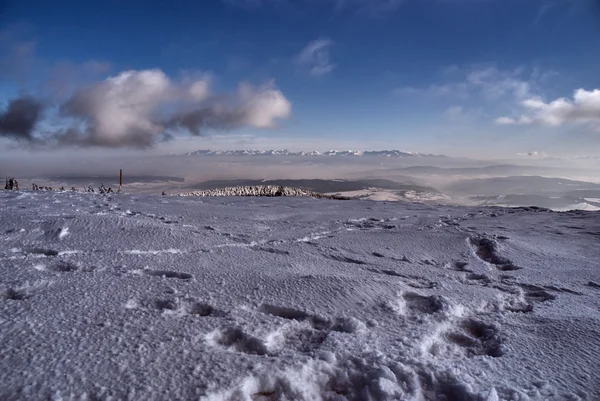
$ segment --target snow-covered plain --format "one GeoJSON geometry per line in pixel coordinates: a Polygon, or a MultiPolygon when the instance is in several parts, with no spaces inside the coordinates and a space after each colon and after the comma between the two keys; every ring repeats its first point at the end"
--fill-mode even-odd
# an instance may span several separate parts
{"type": "Polygon", "coordinates": [[[578,211],[558,213],[529,209],[470,208],[369,201],[340,201],[306,198],[197,198],[16,191],[0,191],[0,400],[434,400],[485,401],[508,400],[600,400],[600,213],[578,211]]]}

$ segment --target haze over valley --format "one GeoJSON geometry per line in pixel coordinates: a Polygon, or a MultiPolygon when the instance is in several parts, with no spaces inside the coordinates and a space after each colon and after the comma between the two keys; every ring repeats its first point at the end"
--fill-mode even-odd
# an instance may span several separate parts
{"type": "Polygon", "coordinates": [[[422,202],[434,204],[505,206],[535,206],[558,210],[598,210],[600,195],[600,159],[557,159],[549,158],[501,160],[481,160],[395,151],[377,151],[367,152],[353,151],[297,152],[264,150],[213,151],[204,150],[160,156],[134,156],[79,159],[76,155],[66,160],[54,159],[50,162],[41,158],[37,163],[9,157],[0,162],[0,171],[7,171],[6,175],[17,175],[25,187],[30,187],[32,183],[57,188],[61,187],[82,189],[90,185],[96,187],[100,185],[119,187],[118,168],[125,170],[125,188],[127,192],[143,194],[175,194],[180,192],[237,186],[278,185],[306,189],[325,194],[334,194],[368,200],[422,202]]]}

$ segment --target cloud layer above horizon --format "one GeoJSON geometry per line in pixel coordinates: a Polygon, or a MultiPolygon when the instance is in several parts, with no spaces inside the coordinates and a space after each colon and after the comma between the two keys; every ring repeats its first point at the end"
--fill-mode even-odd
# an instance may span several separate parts
{"type": "Polygon", "coordinates": [[[550,126],[560,126],[570,122],[595,125],[600,130],[600,89],[595,89],[590,91],[580,88],[574,92],[573,99],[559,98],[547,103],[539,98],[529,98],[521,102],[522,107],[526,110],[525,113],[516,118],[503,116],[496,119],[496,123],[502,125],[519,125],[538,124],[550,126]]]}
{"type": "Polygon", "coordinates": [[[138,148],[155,154],[182,151],[211,142],[210,136],[259,137],[283,147],[294,146],[312,148],[311,141],[321,141],[335,148],[371,149],[374,145],[454,156],[503,156],[536,151],[551,154],[600,154],[600,77],[596,72],[600,57],[594,46],[600,14],[597,0],[234,0],[164,4],[158,2],[143,8],[123,3],[116,14],[113,5],[101,1],[92,7],[78,1],[56,6],[39,0],[31,4],[10,0],[3,16],[7,24],[0,29],[0,151],[39,154],[30,150],[88,148],[90,152],[137,152],[138,148]],[[499,141],[503,146],[488,146],[499,141]]]}
{"type": "Polygon", "coordinates": [[[196,136],[203,135],[212,130],[230,130],[242,127],[271,128],[276,126],[277,120],[287,118],[291,115],[291,103],[275,86],[272,81],[257,87],[242,82],[234,94],[215,94],[211,92],[211,83],[209,78],[173,80],[159,69],[145,70],[128,70],[95,83],[76,88],[67,100],[58,103],[54,100],[26,95],[10,100],[5,109],[0,111],[0,136],[12,139],[23,145],[37,147],[64,145],[87,147],[91,146],[148,148],[160,141],[171,139],[175,133],[182,131],[196,136]]]}

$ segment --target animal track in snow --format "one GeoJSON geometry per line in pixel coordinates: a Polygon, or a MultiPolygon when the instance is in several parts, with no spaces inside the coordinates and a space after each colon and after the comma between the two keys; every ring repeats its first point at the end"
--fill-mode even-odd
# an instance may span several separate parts
{"type": "Polygon", "coordinates": [[[499,255],[497,249],[498,247],[496,242],[492,239],[482,236],[469,237],[470,244],[475,247],[475,253],[479,259],[495,266],[499,271],[507,271],[520,270],[521,268],[513,264],[510,260],[499,255]]]}
{"type": "Polygon", "coordinates": [[[503,347],[503,342],[499,335],[498,330],[495,326],[486,323],[472,318],[468,318],[460,321],[443,335],[444,339],[449,343],[462,348],[467,356],[473,356],[484,355],[494,357],[499,357],[504,354],[503,347]]]}

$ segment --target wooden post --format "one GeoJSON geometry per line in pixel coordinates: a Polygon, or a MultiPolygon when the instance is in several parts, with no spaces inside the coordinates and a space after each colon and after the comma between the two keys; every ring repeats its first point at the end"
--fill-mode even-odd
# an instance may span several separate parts
{"type": "Polygon", "coordinates": [[[122,191],[123,176],[123,172],[121,168],[120,171],[120,182],[119,191],[122,191]]]}

